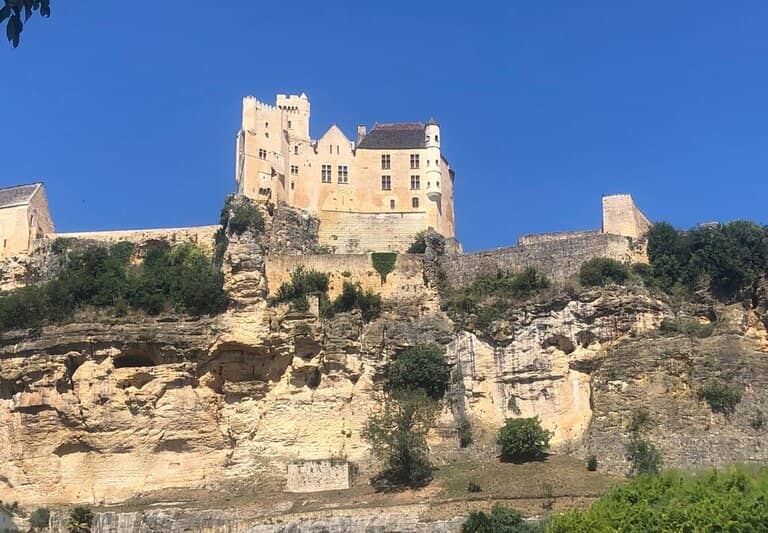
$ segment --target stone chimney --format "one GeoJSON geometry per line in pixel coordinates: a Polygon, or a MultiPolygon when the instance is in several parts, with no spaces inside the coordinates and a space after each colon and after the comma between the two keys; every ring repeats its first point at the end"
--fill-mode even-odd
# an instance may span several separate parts
{"type": "Polygon", "coordinates": [[[355,146],[357,146],[361,143],[362,139],[366,136],[367,132],[366,127],[364,124],[359,124],[357,127],[357,137],[356,141],[355,146]]]}

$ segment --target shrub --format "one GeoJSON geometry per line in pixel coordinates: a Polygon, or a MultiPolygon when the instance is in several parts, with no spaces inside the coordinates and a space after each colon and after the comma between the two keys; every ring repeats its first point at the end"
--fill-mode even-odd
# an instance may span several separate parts
{"type": "Polygon", "coordinates": [[[587,286],[603,286],[610,283],[623,284],[629,277],[629,271],[627,266],[613,259],[602,257],[597,257],[583,263],[580,268],[579,273],[579,279],[582,285],[587,286]]]}
{"type": "Polygon", "coordinates": [[[272,304],[284,302],[291,302],[314,293],[327,294],[329,283],[329,275],[312,270],[307,270],[302,266],[298,266],[291,274],[290,280],[282,284],[278,289],[275,296],[271,300],[272,304]]]}
{"type": "Polygon", "coordinates": [[[460,447],[465,448],[470,445],[473,441],[472,430],[472,426],[470,420],[464,415],[459,421],[457,426],[457,430],[459,438],[460,447]]]}
{"type": "Polygon", "coordinates": [[[632,434],[638,434],[647,429],[653,423],[650,414],[647,408],[642,407],[633,409],[627,430],[632,434]]]}
{"type": "Polygon", "coordinates": [[[380,275],[382,284],[386,282],[387,275],[393,271],[397,258],[397,254],[392,252],[382,252],[378,253],[371,253],[371,260],[374,268],[380,275]]]}
{"type": "Polygon", "coordinates": [[[265,224],[263,214],[251,200],[243,196],[229,195],[222,210],[220,220],[222,227],[226,228],[232,234],[240,235],[247,231],[251,231],[257,234],[264,232],[265,224]]]}
{"type": "Polygon", "coordinates": [[[477,493],[482,491],[480,485],[473,481],[469,481],[468,484],[467,491],[471,493],[477,493]]]}
{"type": "Polygon", "coordinates": [[[377,477],[373,484],[385,483],[389,485],[418,487],[426,485],[432,478],[432,469],[428,459],[428,449],[426,437],[439,412],[438,403],[420,390],[410,390],[388,395],[379,411],[371,414],[363,429],[362,436],[371,446],[374,455],[384,460],[385,468],[377,477]]]}
{"type": "Polygon", "coordinates": [[[646,474],[658,474],[661,470],[663,463],[661,455],[657,448],[651,442],[636,435],[634,435],[625,449],[625,454],[626,458],[630,463],[630,476],[646,474]]]}
{"type": "Polygon", "coordinates": [[[461,533],[533,533],[539,529],[536,526],[525,522],[520,513],[512,509],[496,505],[489,514],[479,511],[472,512],[462,526],[461,533]]]}
{"type": "Polygon", "coordinates": [[[369,291],[363,291],[358,283],[352,283],[348,281],[344,281],[341,295],[335,300],[329,309],[333,312],[346,312],[355,309],[360,309],[364,322],[369,322],[381,315],[382,301],[381,296],[369,291]]]}
{"type": "Polygon", "coordinates": [[[450,368],[445,361],[443,348],[435,344],[428,344],[411,347],[405,350],[393,361],[387,367],[387,381],[389,389],[396,392],[405,391],[421,390],[431,398],[437,400],[442,399],[448,387],[450,376],[450,368]]]}
{"type": "Polygon", "coordinates": [[[572,510],[556,517],[549,524],[548,531],[552,533],[578,533],[620,531],[641,531],[667,533],[686,531],[764,531],[768,520],[768,506],[764,505],[768,497],[768,470],[763,469],[756,472],[740,469],[732,469],[724,471],[710,471],[692,475],[675,472],[666,472],[659,476],[642,476],[627,484],[618,486],[595,502],[586,511],[572,510]]]}
{"type": "Polygon", "coordinates": [[[49,524],[50,517],[50,513],[49,509],[45,508],[37,508],[30,514],[29,521],[32,528],[38,529],[47,528],[49,524]]]}
{"type": "Polygon", "coordinates": [[[503,461],[522,462],[534,460],[539,460],[545,457],[549,447],[549,440],[553,434],[541,427],[539,419],[535,418],[527,418],[507,419],[504,426],[498,432],[497,442],[501,447],[501,457],[503,461]]]}
{"type": "Polygon", "coordinates": [[[416,234],[413,242],[409,246],[406,253],[413,254],[424,254],[426,251],[426,241],[425,239],[426,231],[421,231],[416,234]]]}
{"type": "Polygon", "coordinates": [[[713,380],[706,383],[698,392],[698,398],[706,401],[713,412],[728,415],[733,413],[737,404],[741,401],[741,391],[738,389],[726,383],[717,380],[713,380]]]}
{"type": "Polygon", "coordinates": [[[587,460],[586,464],[587,468],[588,471],[593,472],[597,470],[598,465],[598,461],[596,456],[594,455],[590,455],[587,460]]]}
{"type": "Polygon", "coordinates": [[[93,519],[93,512],[88,507],[78,506],[70,510],[68,520],[68,525],[67,525],[69,533],[90,533],[93,519]]]}
{"type": "Polygon", "coordinates": [[[758,431],[764,427],[765,423],[765,418],[763,413],[759,408],[749,422],[753,430],[758,431]]]}

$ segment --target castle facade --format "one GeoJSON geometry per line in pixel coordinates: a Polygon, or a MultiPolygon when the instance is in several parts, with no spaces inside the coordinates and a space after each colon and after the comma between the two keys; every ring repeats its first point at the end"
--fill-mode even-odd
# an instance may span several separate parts
{"type": "Polygon", "coordinates": [[[309,135],[310,103],[305,94],[298,95],[277,95],[275,106],[263,103],[250,96],[243,99],[242,121],[236,143],[236,180],[238,192],[258,201],[287,204],[314,214],[320,219],[319,243],[334,253],[362,253],[370,251],[404,251],[419,231],[431,228],[455,243],[454,193],[454,172],[441,150],[442,137],[439,124],[434,120],[412,123],[377,124],[369,131],[363,126],[358,126],[356,138],[353,142],[334,124],[319,139],[313,140],[309,135]]]}

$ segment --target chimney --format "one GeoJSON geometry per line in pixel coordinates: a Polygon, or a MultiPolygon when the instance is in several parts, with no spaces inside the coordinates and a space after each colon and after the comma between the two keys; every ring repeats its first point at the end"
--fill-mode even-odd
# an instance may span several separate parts
{"type": "Polygon", "coordinates": [[[358,146],[366,135],[367,131],[366,130],[366,126],[363,124],[359,124],[357,127],[357,135],[356,146],[358,146]]]}

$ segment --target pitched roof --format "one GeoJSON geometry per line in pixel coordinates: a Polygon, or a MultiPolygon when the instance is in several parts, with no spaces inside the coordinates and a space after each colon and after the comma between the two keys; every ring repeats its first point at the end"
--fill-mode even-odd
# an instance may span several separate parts
{"type": "Polygon", "coordinates": [[[41,183],[34,183],[32,184],[28,184],[9,187],[0,189],[0,208],[4,208],[27,203],[30,202],[33,195],[42,185],[41,183]]]}
{"type": "Polygon", "coordinates": [[[364,149],[398,149],[421,148],[425,148],[425,141],[424,124],[420,123],[397,123],[393,124],[376,124],[370,132],[362,139],[357,148],[364,149]]]}

